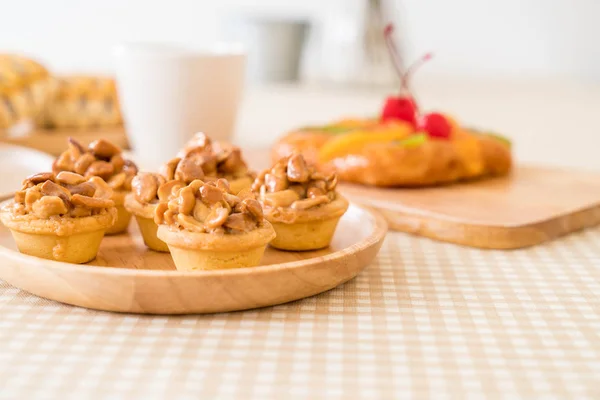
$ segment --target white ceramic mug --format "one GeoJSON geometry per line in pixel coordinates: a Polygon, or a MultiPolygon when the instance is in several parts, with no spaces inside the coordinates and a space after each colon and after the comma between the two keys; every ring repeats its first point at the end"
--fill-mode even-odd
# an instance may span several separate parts
{"type": "Polygon", "coordinates": [[[180,148],[197,132],[204,132],[215,140],[230,141],[234,132],[236,119],[244,84],[246,55],[239,46],[218,46],[211,50],[196,51],[184,49],[175,46],[159,44],[128,44],[119,46],[115,52],[116,80],[127,132],[135,158],[144,168],[156,168],[162,163],[174,157],[180,148]]]}

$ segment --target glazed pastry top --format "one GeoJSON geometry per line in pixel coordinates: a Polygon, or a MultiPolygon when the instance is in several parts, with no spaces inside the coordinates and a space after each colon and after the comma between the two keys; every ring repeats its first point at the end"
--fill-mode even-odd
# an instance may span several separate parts
{"type": "Polygon", "coordinates": [[[170,181],[160,186],[158,196],[170,196],[170,200],[160,202],[156,208],[154,218],[157,224],[165,224],[172,228],[200,233],[223,234],[234,234],[252,231],[262,226],[265,222],[261,205],[250,190],[244,190],[236,196],[231,193],[228,182],[224,179],[220,179],[206,183],[196,179],[186,186],[180,186],[182,181],[170,181]]]}
{"type": "Polygon", "coordinates": [[[263,170],[257,177],[253,184],[252,189],[266,208],[289,208],[293,210],[306,210],[330,203],[336,199],[337,174],[333,173],[328,175],[318,171],[315,167],[308,165],[303,156],[299,154],[294,154],[280,160],[269,169],[263,170]]]}
{"type": "Polygon", "coordinates": [[[111,200],[112,190],[108,184],[101,178],[94,176],[88,178],[72,172],[64,171],[56,175],[51,172],[39,173],[26,178],[20,191],[16,192],[11,210],[14,215],[32,215],[41,219],[47,219],[54,216],[69,217],[86,217],[98,214],[114,206],[114,202],[111,200]]]}
{"type": "Polygon", "coordinates": [[[137,173],[138,168],[132,161],[123,159],[122,150],[117,146],[103,139],[97,140],[89,144],[88,148],[84,148],[79,142],[72,138],[69,138],[68,149],[61,154],[53,163],[53,171],[57,174],[62,171],[69,171],[82,175],[87,178],[95,176],[99,177],[106,181],[111,188],[116,191],[130,191],[133,178],[137,173]]]}
{"type": "Polygon", "coordinates": [[[168,180],[176,179],[189,183],[196,179],[200,179],[206,181],[213,181],[219,178],[225,178],[230,180],[249,175],[248,167],[242,158],[240,148],[211,141],[204,133],[198,133],[191,139],[179,153],[177,157],[171,160],[162,166],[159,172],[168,180]]]}

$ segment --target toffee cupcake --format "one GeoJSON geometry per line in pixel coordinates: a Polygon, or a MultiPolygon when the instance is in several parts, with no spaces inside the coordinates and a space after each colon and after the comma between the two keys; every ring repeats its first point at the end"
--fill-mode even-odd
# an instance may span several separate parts
{"type": "Polygon", "coordinates": [[[167,181],[162,175],[155,173],[141,172],[136,175],[132,181],[132,192],[126,196],[125,203],[126,209],[134,215],[146,246],[153,250],[161,252],[169,252],[168,245],[157,237],[157,232],[158,226],[154,220],[155,210],[160,201],[166,202],[181,188],[186,186],[186,182],[179,180],[175,180],[167,181]]]}
{"type": "Polygon", "coordinates": [[[117,211],[111,198],[112,190],[101,178],[93,176],[88,179],[76,173],[62,172],[56,174],[49,172],[30,176],[23,183],[23,187],[15,195],[13,201],[5,206],[0,212],[0,218],[3,224],[10,229],[20,252],[26,254],[42,258],[72,263],[83,263],[93,260],[96,256],[102,239],[107,229],[111,228],[117,217],[117,211]]]}
{"type": "Polygon", "coordinates": [[[124,207],[125,196],[131,191],[131,183],[138,170],[136,164],[123,158],[119,147],[103,139],[97,140],[89,144],[88,148],[84,148],[80,143],[73,138],[69,138],[68,149],[59,156],[53,163],[53,172],[57,174],[62,171],[74,172],[88,178],[95,176],[99,177],[106,181],[113,191],[112,199],[117,210],[117,218],[114,224],[107,230],[106,234],[116,234],[124,232],[128,226],[132,215],[124,207]]]}
{"type": "Polygon", "coordinates": [[[167,180],[182,179],[181,174],[186,173],[206,182],[216,181],[218,179],[226,179],[229,183],[232,193],[237,194],[242,190],[250,187],[254,179],[254,174],[250,172],[239,148],[235,146],[219,142],[213,142],[205,133],[197,133],[180,151],[176,157],[163,166],[160,172],[167,180]]]}
{"type": "Polygon", "coordinates": [[[273,226],[277,235],[270,245],[279,249],[297,251],[322,249],[330,245],[331,241],[339,220],[346,211],[349,205],[348,201],[336,191],[337,177],[335,173],[326,175],[307,164],[302,155],[295,154],[282,159],[269,169],[262,171],[257,177],[252,187],[263,207],[265,217],[273,226]]]}
{"type": "Polygon", "coordinates": [[[250,267],[258,265],[268,244],[275,236],[272,226],[264,218],[261,206],[248,189],[236,196],[232,194],[227,181],[223,179],[206,183],[200,180],[196,180],[178,190],[169,202],[161,202],[155,209],[155,222],[159,225],[157,236],[168,245],[177,270],[209,270],[250,267]]]}

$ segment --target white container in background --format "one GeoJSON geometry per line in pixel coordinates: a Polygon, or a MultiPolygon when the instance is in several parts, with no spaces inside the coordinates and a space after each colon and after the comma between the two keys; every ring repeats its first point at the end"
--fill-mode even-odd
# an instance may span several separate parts
{"type": "Polygon", "coordinates": [[[244,17],[235,16],[226,20],[224,24],[224,36],[229,40],[242,43],[248,51],[248,67],[247,74],[249,82],[256,83],[294,82],[299,79],[299,71],[306,33],[309,26],[307,21],[284,18],[249,16],[244,17]]]}
{"type": "Polygon", "coordinates": [[[197,132],[204,132],[215,140],[230,141],[233,135],[244,83],[246,55],[239,45],[219,46],[208,50],[196,51],[163,44],[128,44],[119,46],[115,52],[115,65],[117,84],[127,132],[135,158],[143,168],[156,168],[162,163],[174,157],[178,150],[197,132]]]}

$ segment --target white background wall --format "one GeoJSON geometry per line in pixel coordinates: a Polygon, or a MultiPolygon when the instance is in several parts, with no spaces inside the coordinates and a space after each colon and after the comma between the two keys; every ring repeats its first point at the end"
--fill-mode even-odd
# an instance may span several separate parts
{"type": "MultiPolygon", "coordinates": [[[[223,22],[232,14],[252,13],[312,19],[318,27],[336,29],[342,19],[352,26],[360,23],[363,0],[266,0],[251,1],[233,0],[101,0],[0,0],[0,51],[20,51],[35,55],[58,71],[110,71],[110,49],[120,41],[158,40],[200,45],[213,42],[223,36],[223,22]]],[[[436,61],[428,67],[428,72],[441,74],[566,76],[600,80],[600,52],[597,45],[600,38],[600,0],[392,0],[404,36],[408,42],[409,58],[430,50],[437,53],[436,61]]]]}

